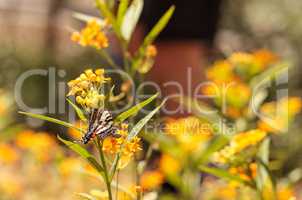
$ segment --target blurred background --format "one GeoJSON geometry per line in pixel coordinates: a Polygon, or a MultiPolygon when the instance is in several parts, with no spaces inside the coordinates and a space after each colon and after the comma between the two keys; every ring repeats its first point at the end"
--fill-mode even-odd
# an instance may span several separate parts
{"type": "MultiPolygon", "coordinates": [[[[22,96],[24,103],[32,107],[43,107],[48,105],[48,90],[55,91],[55,102],[64,101],[65,95],[58,92],[58,82],[65,82],[75,77],[87,66],[97,67],[104,63],[93,49],[83,48],[74,44],[70,40],[70,34],[74,29],[79,30],[84,25],[72,16],[75,11],[97,16],[98,12],[94,7],[93,0],[84,1],[80,0],[0,0],[0,112],[5,113],[0,120],[0,140],[4,138],[3,134],[8,132],[7,128],[25,121],[28,127],[40,131],[58,133],[64,130],[57,127],[18,116],[16,112],[19,108],[15,105],[14,92],[16,80],[22,73],[30,69],[48,69],[53,66],[55,70],[65,70],[63,74],[57,76],[56,82],[50,82],[46,76],[35,76],[26,80],[22,88],[22,96]]],[[[302,54],[302,0],[225,0],[221,2],[217,27],[212,43],[206,45],[208,49],[205,63],[211,62],[212,60],[226,56],[235,51],[250,51],[255,49],[266,48],[292,63],[294,67],[290,70],[289,86],[291,95],[301,96],[302,54]]],[[[301,150],[302,139],[299,128],[295,128],[278,143],[281,155],[286,157],[287,163],[280,173],[285,173],[301,163],[302,159],[301,150]]],[[[67,118],[66,114],[60,112],[57,106],[51,115],[62,119],[67,118]]],[[[118,60],[118,58],[113,44],[110,50],[118,60]]],[[[49,193],[49,199],[53,199],[49,193]]],[[[29,196],[28,199],[35,199],[29,196]]],[[[194,30],[186,30],[189,32],[194,30]]],[[[56,195],[54,192],[52,197],[56,195]]]]}

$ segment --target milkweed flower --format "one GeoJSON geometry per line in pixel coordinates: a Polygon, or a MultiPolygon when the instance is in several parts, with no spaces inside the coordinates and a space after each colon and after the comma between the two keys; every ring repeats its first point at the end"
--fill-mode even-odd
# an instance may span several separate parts
{"type": "Polygon", "coordinates": [[[259,129],[256,129],[245,132],[239,133],[233,136],[233,137],[230,142],[230,144],[218,152],[214,153],[214,158],[213,156],[214,162],[224,164],[235,159],[235,155],[240,153],[250,147],[258,145],[267,135],[268,134],[264,131],[259,129]]]}
{"type": "Polygon", "coordinates": [[[175,138],[176,140],[179,144],[181,148],[187,152],[192,152],[198,150],[198,149],[203,147],[202,143],[203,144],[205,144],[212,136],[213,131],[211,125],[195,117],[185,117],[187,118],[173,119],[171,118],[166,120],[165,127],[165,133],[170,136],[175,138]]]}
{"type": "Polygon", "coordinates": [[[297,198],[296,199],[295,194],[293,188],[292,188],[288,186],[287,187],[283,186],[284,187],[279,187],[277,191],[277,200],[296,200],[297,198]]]}
{"type": "Polygon", "coordinates": [[[167,154],[163,154],[160,159],[159,166],[160,171],[164,173],[163,174],[167,175],[171,174],[175,174],[179,172],[181,169],[181,165],[179,161],[175,158],[172,156],[167,154]]]}
{"type": "Polygon", "coordinates": [[[15,142],[18,147],[24,150],[27,150],[33,154],[37,160],[44,162],[46,162],[50,160],[50,158],[55,154],[50,154],[50,149],[55,149],[56,146],[57,148],[57,144],[55,141],[48,133],[42,132],[35,132],[31,130],[27,130],[21,132],[17,134],[15,142]]]}
{"type": "Polygon", "coordinates": [[[134,154],[142,150],[140,139],[140,138],[136,136],[130,140],[127,139],[128,133],[128,125],[126,124],[122,124],[120,129],[118,129],[117,134],[118,134],[122,137],[117,138],[113,137],[108,137],[104,139],[103,144],[103,151],[111,156],[120,152],[121,154],[121,158],[119,164],[119,168],[124,168],[130,161],[134,154]],[[120,149],[123,148],[122,150],[120,149]]]}
{"type": "Polygon", "coordinates": [[[146,57],[149,58],[154,58],[157,54],[157,50],[155,46],[153,45],[148,45],[146,49],[146,57]]]}
{"type": "Polygon", "coordinates": [[[289,125],[293,120],[296,115],[301,112],[302,106],[302,101],[300,98],[296,97],[290,97],[288,98],[283,98],[277,102],[271,102],[263,104],[261,108],[260,107],[260,112],[264,117],[263,119],[258,121],[258,126],[259,128],[268,132],[275,133],[281,132],[287,129],[289,125]]]}
{"type": "Polygon", "coordinates": [[[4,144],[0,144],[0,163],[8,164],[12,164],[18,161],[19,159],[19,155],[16,149],[11,145],[3,143],[4,144]]]}
{"type": "Polygon", "coordinates": [[[140,186],[141,186],[143,190],[150,190],[154,189],[158,187],[163,183],[164,179],[164,177],[162,173],[158,171],[147,171],[143,173],[140,179],[140,186]]]}
{"type": "Polygon", "coordinates": [[[233,72],[234,68],[230,62],[225,60],[221,60],[214,63],[213,66],[209,67],[206,71],[206,77],[207,79],[212,81],[217,84],[228,83],[239,80],[239,77],[233,72]]]}
{"type": "MultiPolygon", "coordinates": [[[[256,178],[257,174],[257,168],[258,168],[256,163],[251,163],[244,166],[232,167],[229,168],[229,170],[230,174],[237,175],[243,180],[247,181],[251,181],[251,180],[256,178]]],[[[236,183],[232,183],[235,184],[236,186],[236,183]]]]}
{"type": "Polygon", "coordinates": [[[153,45],[148,45],[141,59],[139,59],[135,65],[137,68],[138,72],[144,74],[150,71],[154,64],[154,60],[157,54],[157,50],[155,46],[153,45]]]}
{"type": "Polygon", "coordinates": [[[104,31],[107,27],[107,23],[103,26],[95,19],[91,19],[91,20],[87,22],[86,27],[81,30],[80,32],[76,32],[72,33],[71,40],[78,43],[80,45],[86,47],[84,46],[89,46],[93,47],[97,49],[101,49],[106,48],[109,46],[108,39],[104,31]]]}
{"type": "Polygon", "coordinates": [[[64,158],[58,165],[58,170],[61,176],[62,175],[63,177],[67,177],[73,174],[74,173],[79,172],[84,169],[84,166],[80,159],[69,157],[71,158],[64,158]]]}
{"type": "Polygon", "coordinates": [[[105,70],[103,69],[98,69],[94,71],[92,69],[88,69],[77,78],[68,82],[69,90],[69,94],[68,92],[67,96],[75,96],[76,98],[76,102],[85,108],[99,108],[105,98],[105,96],[104,95],[99,93],[99,91],[103,85],[103,84],[107,82],[111,79],[106,77],[105,76],[105,70]]]}

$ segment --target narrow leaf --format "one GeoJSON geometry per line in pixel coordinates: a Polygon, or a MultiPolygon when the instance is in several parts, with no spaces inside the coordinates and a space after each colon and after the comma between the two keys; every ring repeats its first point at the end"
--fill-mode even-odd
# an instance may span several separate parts
{"type": "Polygon", "coordinates": [[[126,13],[123,20],[121,27],[121,31],[123,38],[127,41],[129,41],[134,30],[136,26],[140,16],[143,9],[143,0],[133,0],[126,13]]]}
{"type": "Polygon", "coordinates": [[[103,171],[104,171],[102,167],[97,161],[93,155],[91,154],[85,149],[78,144],[72,142],[67,140],[62,139],[58,134],[58,139],[62,142],[69,148],[75,152],[83,158],[87,160],[97,171],[103,175],[103,171]]]}
{"type": "Polygon", "coordinates": [[[199,169],[204,172],[215,176],[229,181],[234,181],[251,186],[251,184],[242,179],[238,176],[231,174],[228,172],[222,169],[217,168],[213,168],[205,166],[199,166],[199,169]]]}
{"type": "Polygon", "coordinates": [[[224,136],[222,135],[218,135],[211,144],[207,147],[205,151],[201,153],[201,154],[197,159],[197,164],[198,166],[202,164],[207,164],[207,160],[208,161],[210,156],[214,153],[218,151],[222,148],[227,144],[229,140],[224,136]]]}
{"type": "Polygon", "coordinates": [[[131,140],[132,139],[137,135],[146,124],[159,110],[165,102],[164,100],[159,106],[152,111],[146,116],[137,123],[132,129],[127,137],[127,140],[131,140]]]}
{"type": "Polygon", "coordinates": [[[117,25],[120,27],[123,21],[125,14],[126,13],[129,2],[129,0],[121,0],[119,4],[117,16],[117,25]]]}
{"type": "Polygon", "coordinates": [[[126,111],[122,113],[116,117],[115,121],[120,123],[124,121],[130,117],[135,115],[144,107],[153,101],[158,95],[159,94],[156,94],[152,96],[146,100],[132,107],[126,111]]]}
{"type": "Polygon", "coordinates": [[[170,7],[166,12],[160,19],[157,23],[151,30],[145,38],[143,44],[143,46],[146,46],[152,43],[160,33],[165,27],[168,23],[174,12],[175,8],[174,4],[173,6],[170,7]]]}
{"type": "Polygon", "coordinates": [[[66,101],[67,100],[69,104],[73,107],[77,114],[79,118],[83,121],[87,121],[87,117],[86,119],[85,115],[81,109],[69,99],[67,97],[66,101]]]}
{"type": "Polygon", "coordinates": [[[42,120],[48,121],[54,123],[64,126],[68,128],[72,128],[77,130],[83,133],[85,132],[85,131],[79,128],[74,126],[73,124],[63,121],[53,118],[38,114],[23,112],[19,111],[19,113],[30,117],[35,118],[42,120]]]}

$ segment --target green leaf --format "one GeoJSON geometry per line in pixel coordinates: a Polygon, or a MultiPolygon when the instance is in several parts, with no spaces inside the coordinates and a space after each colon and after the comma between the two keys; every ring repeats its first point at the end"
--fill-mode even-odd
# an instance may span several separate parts
{"type": "Polygon", "coordinates": [[[276,181],[274,178],[274,177],[269,169],[268,165],[269,163],[269,156],[270,142],[270,138],[266,138],[261,144],[259,148],[257,162],[257,167],[258,165],[257,171],[256,184],[259,191],[268,190],[266,189],[271,189],[275,192],[276,185],[276,181]]]}
{"type": "MultiPolygon", "coordinates": [[[[137,123],[132,129],[126,139],[129,141],[133,139],[141,130],[144,126],[154,115],[161,107],[165,102],[164,100],[162,103],[162,104],[152,111],[146,116],[137,123]]],[[[112,165],[110,171],[110,176],[109,180],[112,180],[116,171],[117,167],[120,157],[121,152],[119,152],[115,157],[112,165]]],[[[150,98],[149,99],[153,98],[150,102],[158,95],[155,95],[150,98]]],[[[123,146],[123,145],[122,145],[121,150],[122,152],[123,146]]]]}
{"type": "Polygon", "coordinates": [[[173,6],[170,7],[166,12],[160,19],[157,23],[151,30],[145,38],[143,44],[143,46],[146,46],[152,43],[160,33],[165,27],[168,23],[174,12],[175,8],[174,4],[173,6]]]}
{"type": "Polygon", "coordinates": [[[176,157],[177,157],[181,156],[183,152],[182,149],[178,148],[179,144],[178,146],[177,142],[170,137],[169,137],[164,133],[158,132],[160,133],[150,132],[143,132],[139,135],[151,144],[156,143],[158,143],[159,148],[161,151],[162,152],[167,153],[176,157]]]}
{"type": "Polygon", "coordinates": [[[121,27],[121,31],[123,38],[127,41],[129,41],[133,32],[134,31],[140,16],[143,9],[143,4],[144,4],[143,0],[133,0],[126,13],[123,20],[121,27]]]}
{"type": "Polygon", "coordinates": [[[38,114],[23,112],[19,111],[18,113],[34,118],[36,118],[42,120],[48,121],[54,123],[64,126],[68,128],[72,128],[77,130],[83,133],[85,132],[84,130],[74,126],[73,124],[63,121],[53,118],[38,114]]]}
{"type": "Polygon", "coordinates": [[[91,154],[85,149],[78,144],[72,142],[67,140],[62,139],[58,134],[58,139],[62,142],[69,148],[75,152],[83,158],[87,160],[97,171],[103,175],[103,171],[104,171],[102,167],[97,161],[93,155],[91,154]]]}
{"type": "Polygon", "coordinates": [[[230,181],[235,181],[240,183],[243,184],[247,185],[252,186],[251,183],[247,182],[246,181],[242,179],[238,176],[231,174],[228,172],[222,169],[217,168],[213,168],[205,166],[199,166],[199,170],[200,170],[206,173],[216,176],[216,177],[224,179],[230,181]]]}
{"type": "Polygon", "coordinates": [[[121,0],[119,4],[117,15],[117,25],[120,27],[123,21],[125,14],[126,13],[129,2],[129,0],[121,0]]]}
{"type": "Polygon", "coordinates": [[[69,104],[73,107],[77,114],[79,118],[83,121],[87,121],[87,117],[86,119],[85,115],[82,110],[69,99],[67,97],[66,101],[67,100],[69,104]]]}
{"type": "Polygon", "coordinates": [[[152,96],[146,100],[132,107],[126,111],[122,113],[116,117],[115,121],[120,123],[124,121],[130,117],[137,114],[142,108],[152,102],[158,95],[159,94],[156,94],[152,96]]]}
{"type": "Polygon", "coordinates": [[[209,157],[214,153],[218,151],[224,147],[229,141],[225,136],[221,135],[218,135],[211,144],[207,147],[205,151],[200,154],[197,158],[197,164],[198,166],[202,164],[207,164],[209,161],[209,157]]]}
{"type": "Polygon", "coordinates": [[[127,140],[129,141],[133,139],[141,130],[146,124],[159,110],[165,102],[164,100],[159,106],[152,111],[146,116],[137,123],[131,130],[128,136],[127,135],[127,140]]]}

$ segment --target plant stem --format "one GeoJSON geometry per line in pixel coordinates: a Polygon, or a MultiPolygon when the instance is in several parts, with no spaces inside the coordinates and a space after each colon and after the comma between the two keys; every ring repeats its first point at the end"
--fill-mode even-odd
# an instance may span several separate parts
{"type": "Polygon", "coordinates": [[[104,170],[104,174],[105,182],[107,189],[109,200],[113,200],[112,195],[111,187],[111,183],[109,179],[107,165],[106,167],[106,162],[102,148],[103,144],[104,143],[100,142],[99,138],[96,138],[96,142],[97,148],[99,152],[102,165],[104,170]]]}
{"type": "Polygon", "coordinates": [[[108,53],[104,50],[100,50],[99,52],[98,50],[99,55],[104,58],[109,65],[116,69],[118,69],[121,67],[117,65],[108,53]]]}

